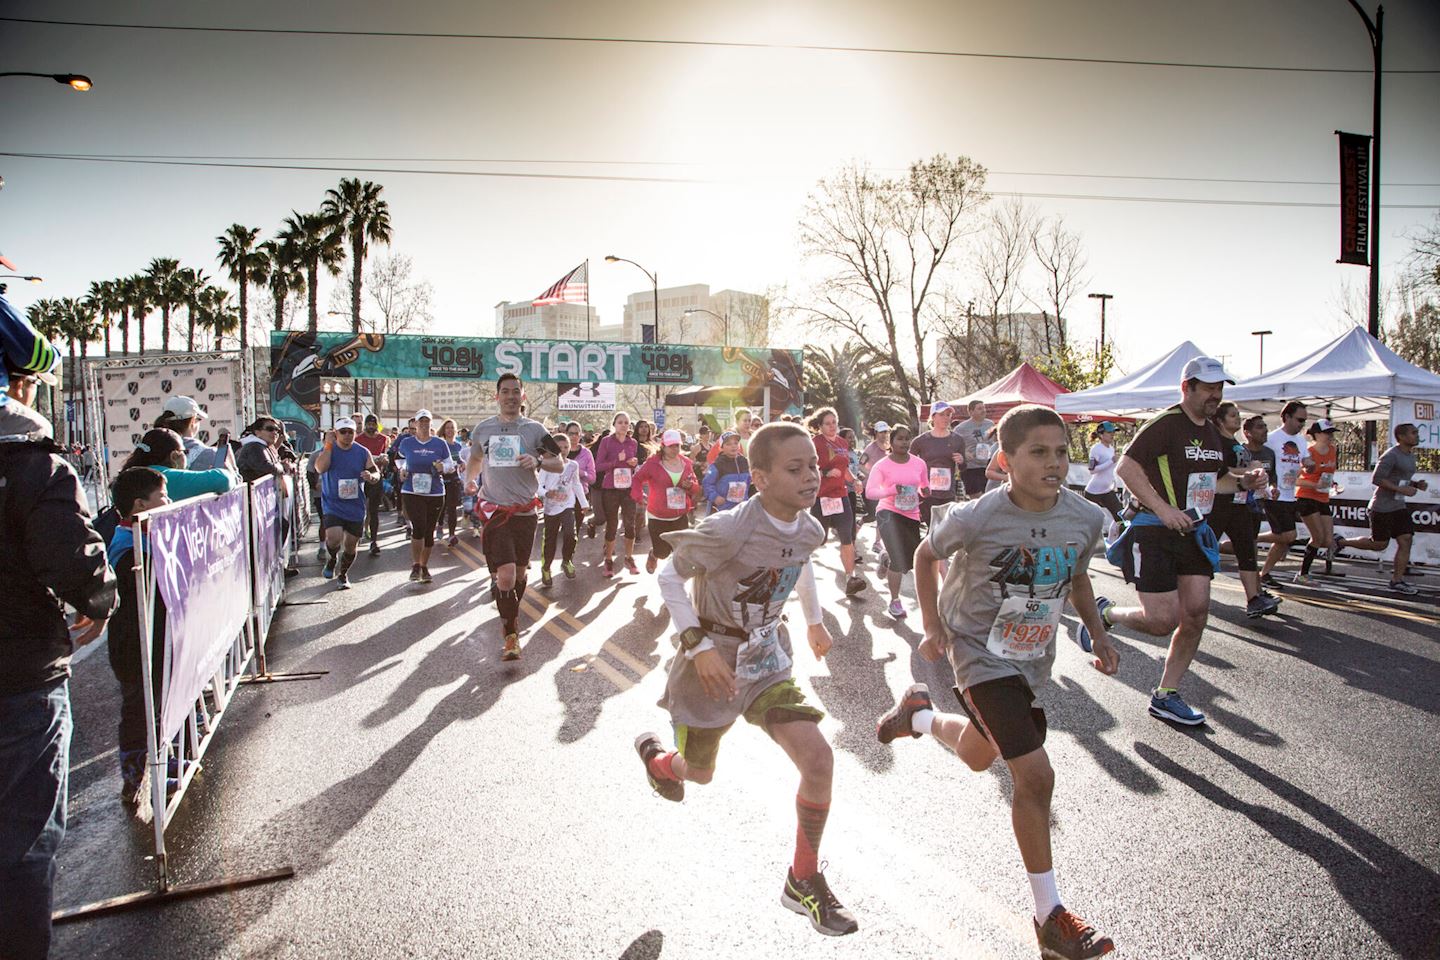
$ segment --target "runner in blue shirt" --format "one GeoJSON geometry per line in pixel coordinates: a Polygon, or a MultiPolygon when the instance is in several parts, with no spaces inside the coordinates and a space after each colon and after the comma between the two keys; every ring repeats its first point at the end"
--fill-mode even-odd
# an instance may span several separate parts
{"type": "Polygon", "coordinates": [[[337,421],[325,438],[323,449],[315,459],[315,468],[321,478],[322,526],[328,558],[321,573],[327,580],[336,576],[338,567],[337,589],[349,589],[348,572],[355,559],[359,540],[363,533],[366,514],[365,484],[379,480],[379,469],[368,450],[355,442],[356,424],[348,417],[337,421]]]}
{"type": "Polygon", "coordinates": [[[444,476],[455,472],[456,464],[446,441],[431,432],[431,411],[422,409],[416,412],[416,433],[402,438],[396,448],[396,455],[403,465],[404,479],[401,493],[405,515],[411,529],[412,581],[430,583],[432,579],[428,570],[428,560],[434,544],[435,531],[444,503],[444,476]]]}

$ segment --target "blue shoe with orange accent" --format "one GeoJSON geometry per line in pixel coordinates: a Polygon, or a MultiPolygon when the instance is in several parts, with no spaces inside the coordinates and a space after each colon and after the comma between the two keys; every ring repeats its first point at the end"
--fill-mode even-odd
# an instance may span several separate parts
{"type": "MultiPolygon", "coordinates": [[[[1093,652],[1093,639],[1089,630],[1082,621],[1073,637],[1084,652],[1089,653],[1093,652]]],[[[1107,611],[1115,606],[1114,602],[1103,596],[1098,596],[1096,600],[1096,606],[1102,621],[1108,630],[1111,625],[1107,616],[1107,611]]]]}

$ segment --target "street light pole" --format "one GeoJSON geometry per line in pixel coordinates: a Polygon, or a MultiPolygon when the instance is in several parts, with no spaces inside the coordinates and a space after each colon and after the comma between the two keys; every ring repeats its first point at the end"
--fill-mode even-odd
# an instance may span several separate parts
{"type": "Polygon", "coordinates": [[[1106,293],[1091,293],[1087,296],[1092,299],[1098,299],[1100,302],[1100,346],[1099,353],[1103,353],[1105,344],[1106,312],[1107,303],[1109,299],[1113,299],[1113,295],[1106,293]]]}
{"type": "Polygon", "coordinates": [[[17,71],[0,72],[0,77],[25,77],[48,78],[82,92],[92,89],[92,81],[87,76],[76,74],[52,74],[39,72],[17,71]]]}
{"type": "Polygon", "coordinates": [[[725,316],[721,316],[713,311],[703,308],[689,308],[684,311],[684,315],[688,317],[692,314],[699,313],[706,314],[718,320],[722,321],[723,327],[723,335],[722,346],[728,346],[729,320],[728,309],[725,316]]]}
{"type": "Polygon", "coordinates": [[[1274,334],[1272,330],[1261,330],[1257,331],[1252,331],[1252,335],[1259,337],[1259,371],[1262,375],[1264,371],[1263,355],[1264,345],[1264,337],[1274,334]]]}
{"type": "MultiPolygon", "coordinates": [[[[654,331],[653,335],[655,344],[661,343],[661,339],[658,310],[658,271],[654,274],[635,261],[613,255],[607,255],[605,258],[606,262],[626,262],[640,269],[652,282],[654,331]]],[[[654,401],[656,409],[660,409],[660,387],[657,383],[654,388],[654,401]]]]}
{"type": "Polygon", "coordinates": [[[1370,273],[1368,331],[1372,337],[1380,336],[1379,316],[1380,224],[1381,187],[1381,102],[1383,19],[1383,5],[1379,5],[1373,22],[1357,0],[1348,0],[1363,21],[1369,36],[1373,57],[1373,88],[1370,187],[1370,210],[1369,241],[1370,273]]]}

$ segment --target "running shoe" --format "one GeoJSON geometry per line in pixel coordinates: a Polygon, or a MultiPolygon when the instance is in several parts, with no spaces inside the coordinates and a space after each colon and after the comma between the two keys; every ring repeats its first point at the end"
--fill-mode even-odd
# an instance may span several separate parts
{"type": "Polygon", "coordinates": [[[348,574],[339,574],[337,582],[337,590],[347,590],[351,588],[351,585],[348,574]]]}
{"type": "Polygon", "coordinates": [[[419,582],[428,584],[432,582],[432,577],[427,566],[421,566],[420,569],[419,582]]]}
{"type": "Polygon", "coordinates": [[[891,617],[895,619],[906,619],[907,613],[901,601],[897,598],[892,600],[888,607],[888,612],[891,617]]]}
{"type": "Polygon", "coordinates": [[[1297,572],[1293,577],[1292,582],[1299,585],[1313,585],[1314,582],[1312,577],[1308,574],[1301,572],[1297,572]]]}
{"type": "Polygon", "coordinates": [[[1056,906],[1043,925],[1033,921],[1042,956],[1046,960],[1080,960],[1102,956],[1115,950],[1111,938],[1100,935],[1093,925],[1061,906],[1056,906]]]}
{"type": "Polygon", "coordinates": [[[553,577],[548,567],[541,567],[541,576],[542,586],[549,587],[553,584],[553,577]]]}
{"type": "Polygon", "coordinates": [[[505,635],[503,646],[501,659],[505,661],[514,661],[519,659],[521,655],[521,651],[518,634],[512,632],[505,635]]]}
{"type": "Polygon", "coordinates": [[[592,520],[586,524],[586,535],[588,539],[594,539],[596,535],[596,528],[597,530],[596,522],[592,520]]]}
{"type": "Polygon", "coordinates": [[[1198,726],[1204,724],[1206,718],[1204,714],[1190,707],[1177,692],[1170,692],[1162,697],[1152,693],[1149,710],[1152,716],[1188,726],[1198,726]]]}
{"type": "Polygon", "coordinates": [[[793,870],[789,870],[780,903],[794,912],[808,917],[813,927],[819,932],[828,936],[842,936],[858,931],[858,924],[852,913],[841,904],[830,889],[822,873],[818,872],[812,877],[802,880],[795,877],[793,870]]]}
{"type": "Polygon", "coordinates": [[[571,580],[575,579],[576,573],[574,562],[565,559],[562,563],[562,571],[565,577],[571,580]]]}
{"type": "Polygon", "coordinates": [[[677,780],[658,779],[650,771],[650,759],[664,753],[664,748],[658,735],[653,732],[646,732],[637,737],[634,744],[645,768],[647,780],[653,791],[666,800],[677,802],[684,800],[684,782],[677,780]]]}
{"type": "Polygon", "coordinates": [[[409,579],[414,582],[419,582],[421,575],[421,567],[418,563],[412,565],[412,568],[409,579]]]}
{"type": "Polygon", "coordinates": [[[627,556],[624,560],[625,567],[628,573],[632,575],[638,575],[639,571],[635,562],[633,556],[627,556]]]}
{"type": "Polygon", "coordinates": [[[881,549],[878,553],[877,570],[878,577],[883,580],[886,579],[889,573],[890,567],[888,554],[881,549]]]}
{"type": "Polygon", "coordinates": [[[326,579],[330,579],[335,576],[336,568],[336,559],[330,556],[326,561],[322,570],[322,576],[326,579]]]}
{"type": "Polygon", "coordinates": [[[613,559],[607,557],[604,561],[604,573],[607,578],[613,578],[615,575],[615,567],[613,559]]]}
{"type": "Polygon", "coordinates": [[[889,743],[905,735],[917,738],[921,735],[913,731],[913,717],[916,712],[922,710],[933,710],[933,704],[926,683],[916,683],[907,688],[895,707],[880,717],[877,722],[877,739],[882,743],[889,743]]]}
{"type": "Polygon", "coordinates": [[[447,547],[453,548],[457,546],[459,542],[459,538],[455,534],[451,534],[447,541],[447,547]]]}
{"type": "Polygon", "coordinates": [[[323,541],[317,551],[317,560],[323,562],[327,560],[328,556],[328,550],[323,541]]]}
{"type": "Polygon", "coordinates": [[[1346,538],[1336,533],[1333,537],[1334,544],[1333,549],[1329,552],[1332,557],[1336,556],[1345,546],[1346,538]]]}
{"type": "MultiPolygon", "coordinates": [[[[1072,635],[1083,651],[1087,653],[1093,652],[1093,639],[1089,630],[1082,621],[1078,629],[1072,635]]],[[[1107,611],[1115,606],[1115,602],[1103,596],[1098,596],[1096,600],[1096,606],[1103,623],[1107,624],[1106,615],[1107,611]]]]}
{"type": "Polygon", "coordinates": [[[1278,612],[1279,602],[1273,598],[1262,595],[1258,595],[1247,603],[1246,616],[1251,619],[1256,619],[1278,612]]]}
{"type": "Polygon", "coordinates": [[[847,597],[855,597],[866,589],[868,585],[867,581],[862,577],[853,574],[847,579],[845,591],[847,597]]]}
{"type": "Polygon", "coordinates": [[[654,554],[652,553],[647,556],[646,572],[653,575],[656,571],[658,565],[658,561],[654,554]]]}
{"type": "Polygon", "coordinates": [[[1410,596],[1418,595],[1419,591],[1415,586],[1405,581],[1401,580],[1399,581],[1393,581],[1389,583],[1389,589],[1399,594],[1410,596]]]}
{"type": "Polygon", "coordinates": [[[381,555],[381,548],[378,542],[372,540],[369,549],[369,554],[373,557],[381,555]]]}
{"type": "Polygon", "coordinates": [[[1276,601],[1277,604],[1283,601],[1283,597],[1278,597],[1271,593],[1262,586],[1259,590],[1259,595],[1264,598],[1276,601]]]}
{"type": "Polygon", "coordinates": [[[1260,577],[1260,584],[1265,587],[1272,587],[1278,589],[1282,588],[1282,584],[1271,574],[1267,573],[1260,577]]]}

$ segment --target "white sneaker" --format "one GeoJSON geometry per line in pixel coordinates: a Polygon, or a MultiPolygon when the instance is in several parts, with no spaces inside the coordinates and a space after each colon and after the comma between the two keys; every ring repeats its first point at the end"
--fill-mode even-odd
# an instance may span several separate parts
{"type": "Polygon", "coordinates": [[[900,599],[894,599],[889,603],[888,611],[892,618],[899,619],[906,619],[907,613],[900,599]]]}

